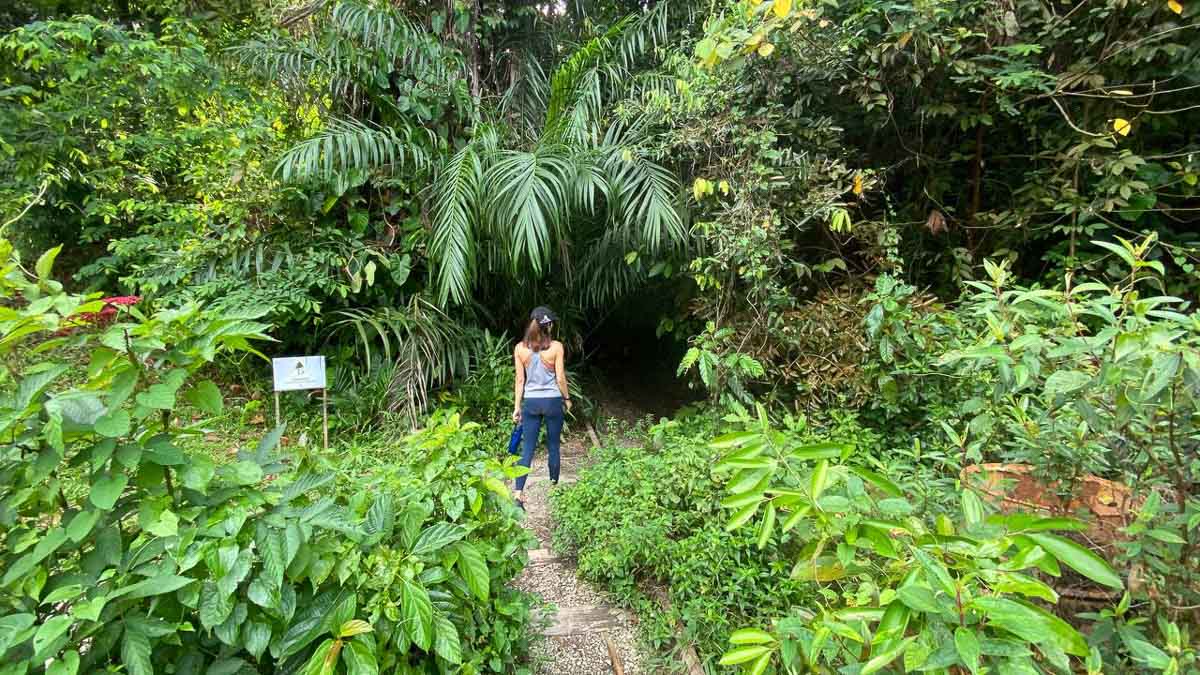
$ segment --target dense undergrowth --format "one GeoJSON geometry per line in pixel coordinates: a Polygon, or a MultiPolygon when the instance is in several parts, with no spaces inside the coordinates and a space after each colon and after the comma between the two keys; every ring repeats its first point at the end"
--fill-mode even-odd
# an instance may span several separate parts
{"type": "Polygon", "coordinates": [[[642,351],[653,335],[683,359],[662,364],[707,401],[600,449],[578,484],[557,494],[558,544],[578,550],[581,572],[642,611],[652,652],[694,643],[709,667],[766,672],[1199,672],[1192,635],[1200,624],[1200,318],[1200,140],[1200,4],[1191,0],[723,0],[719,2],[417,3],[400,0],[12,0],[0,6],[0,241],[0,423],[0,672],[519,672],[526,667],[528,600],[506,591],[528,544],[506,490],[513,340],[532,305],[554,305],[581,418],[598,414],[578,385],[587,355],[607,352],[624,381],[661,394],[624,347],[642,351]],[[263,357],[304,352],[328,357],[333,452],[316,452],[318,403],[308,391],[281,397],[287,430],[276,429],[263,357]]]}
{"type": "Polygon", "coordinates": [[[195,451],[194,443],[207,429],[193,414],[220,415],[225,405],[218,384],[193,377],[209,363],[268,339],[256,316],[189,307],[145,316],[134,310],[97,325],[100,300],[65,293],[50,274],[57,249],[42,256],[29,274],[5,242],[0,342],[7,371],[2,395],[3,432],[11,441],[0,456],[0,570],[0,647],[5,673],[96,671],[119,663],[126,672],[428,672],[429,668],[477,672],[512,672],[528,650],[529,601],[506,585],[523,568],[529,536],[519,525],[504,481],[514,473],[457,414],[431,418],[422,431],[355,443],[327,456],[303,445],[280,448],[284,427],[276,427],[253,447],[222,455],[195,451]]]}
{"type": "Polygon", "coordinates": [[[1144,261],[1152,242],[1126,243],[1112,250],[1128,264],[1129,274],[1113,287],[1078,279],[1061,290],[1017,286],[1005,265],[988,263],[989,282],[974,282],[955,308],[930,307],[892,278],[879,279],[860,328],[870,348],[850,362],[862,380],[835,388],[875,387],[876,395],[858,407],[825,407],[808,417],[759,406],[756,413],[736,403],[663,421],[636,434],[631,445],[600,448],[577,484],[555,495],[559,545],[577,550],[581,574],[601,583],[645,615],[649,644],[695,643],[707,664],[744,665],[749,671],[824,672],[932,671],[1065,672],[1192,671],[1197,658],[1187,638],[1196,596],[1192,552],[1200,505],[1192,494],[1200,359],[1195,336],[1200,324],[1179,299],[1153,294],[1159,268],[1144,261]]]}

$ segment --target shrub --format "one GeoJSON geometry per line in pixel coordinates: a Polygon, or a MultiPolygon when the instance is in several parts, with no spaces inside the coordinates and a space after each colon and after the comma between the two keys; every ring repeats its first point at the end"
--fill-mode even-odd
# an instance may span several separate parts
{"type": "Polygon", "coordinates": [[[413,454],[424,476],[464,486],[462,511],[434,503],[432,488],[383,484],[377,491],[339,482],[335,473],[314,460],[295,462],[275,452],[283,427],[276,429],[256,447],[224,462],[182,452],[176,444],[195,428],[182,426],[175,414],[182,400],[211,415],[223,408],[215,383],[189,381],[195,371],[222,353],[251,350],[266,328],[251,315],[213,314],[194,305],[145,317],[131,310],[100,331],[43,339],[82,313],[98,311],[101,303],[65,293],[49,274],[57,249],[41,257],[28,275],[6,242],[0,241],[0,287],[4,300],[0,315],[0,433],[11,442],[0,449],[0,653],[6,674],[42,670],[67,674],[121,666],[129,673],[335,672],[341,663],[350,673],[420,672],[462,664],[463,672],[508,671],[525,644],[518,637],[528,614],[504,586],[523,563],[505,489],[494,466],[459,456],[461,436],[416,437],[430,457],[413,454]],[[82,353],[86,366],[67,360],[82,353]]]}
{"type": "MultiPolygon", "coordinates": [[[[722,514],[722,480],[711,471],[720,455],[708,442],[723,422],[710,412],[659,423],[645,431],[642,447],[603,447],[593,452],[591,466],[581,471],[578,481],[552,494],[552,504],[558,525],[555,535],[556,545],[576,549],[580,575],[597,582],[643,613],[644,624],[650,627],[649,642],[658,643],[671,638],[676,620],[681,622],[685,639],[695,643],[703,660],[715,663],[732,631],[748,623],[760,623],[795,606],[813,603],[818,590],[805,580],[787,580],[793,541],[782,539],[758,548],[754,534],[726,531],[722,514]],[[668,616],[657,616],[658,608],[645,597],[652,587],[665,587],[672,607],[668,616]]],[[[877,442],[851,421],[833,428],[840,439],[870,443],[877,442]]],[[[794,428],[807,439],[826,436],[794,419],[794,428]]]]}
{"type": "Polygon", "coordinates": [[[1058,594],[1037,576],[1059,576],[1061,564],[1102,585],[1121,589],[1122,580],[1099,556],[1053,530],[1081,530],[1079,521],[1014,514],[987,516],[982,502],[971,492],[962,493],[962,519],[921,517],[898,484],[851,460],[855,448],[841,443],[810,443],[771,428],[761,408],[760,419],[749,431],[717,437],[712,446],[728,451],[714,470],[728,475],[728,495],[722,502],[732,513],[726,526],[733,531],[755,521],[759,549],[790,539],[794,547],[786,559],[791,572],[780,576],[780,588],[788,588],[786,579],[810,582],[815,601],[795,605],[769,627],[763,622],[733,633],[722,665],[744,664],[748,672],[760,675],[776,659],[787,669],[811,672],[829,668],[849,668],[864,675],[890,668],[901,672],[958,668],[970,671],[1027,672],[1069,671],[1072,657],[1089,657],[1089,670],[1098,665],[1081,633],[1040,605],[1057,603],[1058,594]]]}

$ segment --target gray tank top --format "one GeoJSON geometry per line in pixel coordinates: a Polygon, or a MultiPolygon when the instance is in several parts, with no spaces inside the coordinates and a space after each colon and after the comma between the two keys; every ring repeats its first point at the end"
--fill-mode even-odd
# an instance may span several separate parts
{"type": "Polygon", "coordinates": [[[562,394],[557,385],[555,372],[546,366],[541,357],[539,352],[532,352],[528,362],[525,367],[525,379],[524,398],[529,399],[560,398],[562,394]]]}

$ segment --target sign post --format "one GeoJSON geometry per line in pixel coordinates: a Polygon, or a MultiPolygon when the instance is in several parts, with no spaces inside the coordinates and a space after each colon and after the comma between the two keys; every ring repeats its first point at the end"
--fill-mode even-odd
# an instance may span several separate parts
{"type": "Polygon", "coordinates": [[[280,392],[286,391],[321,389],[322,398],[323,448],[328,451],[328,435],[327,390],[325,360],[323,356],[303,356],[272,359],[273,377],[273,386],[275,394],[276,425],[281,424],[280,392]]]}

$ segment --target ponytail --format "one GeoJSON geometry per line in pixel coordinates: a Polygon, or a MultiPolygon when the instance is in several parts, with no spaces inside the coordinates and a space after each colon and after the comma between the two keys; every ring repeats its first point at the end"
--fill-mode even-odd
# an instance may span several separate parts
{"type": "Polygon", "coordinates": [[[526,329],[523,341],[524,346],[531,351],[535,352],[539,352],[549,348],[551,343],[550,331],[553,325],[552,323],[540,323],[535,319],[530,321],[526,329]]]}

